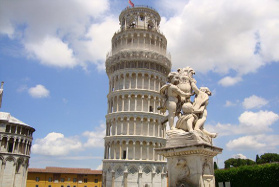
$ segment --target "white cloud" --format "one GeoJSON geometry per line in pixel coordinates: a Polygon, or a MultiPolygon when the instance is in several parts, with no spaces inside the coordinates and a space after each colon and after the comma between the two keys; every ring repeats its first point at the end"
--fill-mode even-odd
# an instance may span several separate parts
{"type": "Polygon", "coordinates": [[[236,104],[232,102],[227,100],[224,106],[227,107],[237,106],[236,105],[236,104]]]}
{"type": "Polygon", "coordinates": [[[279,43],[273,41],[279,41],[279,13],[279,2],[275,0],[266,1],[262,0],[255,1],[251,0],[241,1],[243,0],[230,0],[226,1],[220,0],[215,0],[211,1],[203,0],[198,1],[192,0],[184,2],[183,8],[176,8],[178,13],[169,18],[162,17],[161,29],[168,40],[168,47],[172,54],[173,68],[184,67],[185,63],[198,71],[204,72],[213,71],[222,74],[225,78],[221,79],[219,83],[224,86],[232,86],[241,80],[242,75],[256,71],[267,63],[279,61],[279,43]],[[230,72],[236,73],[236,77],[231,77],[230,72]]]}
{"type": "Polygon", "coordinates": [[[279,141],[279,135],[265,135],[261,134],[263,135],[247,136],[242,137],[229,141],[226,145],[226,147],[230,150],[243,150],[247,151],[252,150],[256,150],[259,152],[277,151],[278,151],[279,141]]]}
{"type": "Polygon", "coordinates": [[[62,102],[65,104],[69,103],[68,102],[68,100],[66,98],[62,98],[62,102]]]}
{"type": "Polygon", "coordinates": [[[88,139],[86,143],[84,143],[84,147],[103,147],[104,145],[104,139],[103,139],[105,136],[106,131],[105,126],[105,124],[101,124],[98,128],[95,129],[95,131],[85,131],[83,134],[83,136],[87,137],[88,139]]]}
{"type": "Polygon", "coordinates": [[[34,87],[29,88],[28,91],[28,92],[32,97],[37,98],[44,98],[49,96],[49,90],[46,89],[43,85],[39,84],[34,87]]]}
{"type": "Polygon", "coordinates": [[[28,91],[28,89],[27,85],[21,85],[17,90],[17,92],[22,93],[20,92],[25,92],[27,89],[28,91]]]}
{"type": "Polygon", "coordinates": [[[64,135],[60,133],[52,132],[42,139],[37,139],[36,138],[35,143],[32,147],[32,152],[35,154],[45,155],[58,156],[64,156],[73,151],[77,151],[81,149],[82,147],[82,145],[80,141],[79,141],[74,137],[70,137],[68,138],[64,136],[64,135]]]}
{"type": "Polygon", "coordinates": [[[219,84],[225,87],[232,86],[241,81],[242,81],[242,78],[240,77],[233,77],[227,76],[223,78],[220,80],[219,80],[218,84],[219,84]]]}
{"type": "Polygon", "coordinates": [[[279,119],[279,115],[271,111],[264,111],[254,112],[246,111],[240,115],[238,119],[239,119],[239,124],[226,124],[216,123],[218,124],[214,126],[212,125],[207,125],[206,128],[210,129],[210,131],[219,133],[219,136],[223,136],[239,134],[259,134],[272,131],[271,126],[279,119]]]}
{"type": "Polygon", "coordinates": [[[261,108],[262,107],[268,104],[268,101],[266,99],[259,97],[255,95],[253,95],[249,97],[244,99],[243,103],[242,104],[245,109],[261,108]]]}
{"type": "Polygon", "coordinates": [[[84,61],[90,61],[96,64],[98,69],[100,70],[104,70],[105,69],[105,65],[104,63],[106,59],[106,55],[109,51],[111,47],[111,39],[113,35],[119,28],[119,22],[117,18],[115,17],[109,16],[105,18],[103,22],[99,23],[92,24],[89,28],[87,33],[85,35],[86,40],[76,41],[75,45],[77,53],[78,53],[80,58],[84,61]]]}
{"type": "Polygon", "coordinates": [[[249,150],[253,149],[254,150],[258,150],[263,148],[267,145],[264,143],[259,142],[256,136],[243,136],[245,137],[240,137],[240,138],[229,141],[226,145],[226,147],[230,150],[234,149],[235,150],[245,150],[249,149],[249,150]]]}
{"type": "Polygon", "coordinates": [[[26,44],[26,48],[30,55],[40,60],[42,64],[50,66],[65,67],[73,67],[77,65],[77,61],[74,57],[73,52],[74,51],[67,46],[69,45],[65,43],[58,38],[52,37],[48,37],[48,36],[38,43],[28,43],[26,44]]]}
{"type": "Polygon", "coordinates": [[[68,0],[66,7],[64,1],[54,1],[50,2],[26,0],[14,1],[2,0],[0,8],[0,34],[8,35],[12,39],[16,38],[24,46],[28,56],[34,57],[39,60],[42,64],[55,67],[74,67],[78,65],[85,67],[88,62],[94,63],[103,68],[104,61],[106,53],[109,50],[110,40],[113,34],[117,30],[114,26],[118,24],[118,20],[114,18],[114,24],[108,19],[115,16],[110,16],[109,5],[109,0],[68,0]],[[87,36],[88,31],[92,24],[98,24],[104,29],[99,33],[98,37],[93,40],[87,36]],[[86,56],[82,53],[82,50],[90,51],[93,56],[86,56]],[[101,46],[98,48],[88,49],[93,46],[101,46]],[[81,45],[85,46],[85,49],[79,49],[81,45]],[[86,44],[90,42],[94,44],[88,45],[86,44]],[[97,49],[97,53],[91,52],[97,49]],[[106,24],[106,28],[102,27],[106,24]]]}
{"type": "Polygon", "coordinates": [[[247,111],[241,114],[240,118],[239,116],[240,128],[243,130],[252,131],[250,132],[257,133],[266,132],[271,130],[270,127],[273,124],[279,119],[279,115],[271,111],[262,111],[262,110],[258,112],[253,112],[247,111]]]}
{"type": "Polygon", "coordinates": [[[232,158],[238,159],[238,158],[242,159],[246,159],[248,158],[244,155],[240,153],[239,154],[233,155],[232,158]]]}
{"type": "Polygon", "coordinates": [[[102,162],[96,169],[97,170],[102,170],[103,166],[102,162]]]}

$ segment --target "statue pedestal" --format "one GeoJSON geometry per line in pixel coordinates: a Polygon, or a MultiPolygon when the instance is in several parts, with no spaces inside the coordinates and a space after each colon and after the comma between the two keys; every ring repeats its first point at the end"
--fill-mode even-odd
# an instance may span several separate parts
{"type": "MultiPolygon", "coordinates": [[[[222,152],[222,149],[205,143],[199,143],[193,144],[182,146],[173,146],[157,149],[156,150],[157,153],[167,158],[168,176],[168,181],[169,187],[215,187],[215,182],[213,161],[213,157],[222,152]]],[[[171,139],[168,139],[167,144],[171,143],[171,139]]]]}

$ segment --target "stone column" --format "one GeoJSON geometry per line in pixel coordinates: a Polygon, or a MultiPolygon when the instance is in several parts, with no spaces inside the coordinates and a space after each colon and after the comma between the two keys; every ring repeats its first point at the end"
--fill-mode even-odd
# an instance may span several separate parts
{"type": "Polygon", "coordinates": [[[112,173],[112,187],[115,187],[115,171],[110,172],[112,173]]]}
{"type": "Polygon", "coordinates": [[[134,111],[137,111],[137,96],[139,95],[135,95],[135,104],[134,111]]]}
{"type": "Polygon", "coordinates": [[[156,135],[155,130],[156,129],[155,126],[156,124],[154,120],[153,123],[153,136],[155,136],[156,135]]]}
{"type": "Polygon", "coordinates": [[[135,160],[136,152],[135,153],[136,146],[136,142],[133,142],[133,160],[135,160]]]}
{"type": "Polygon", "coordinates": [[[112,159],[113,149],[113,144],[110,144],[109,158],[110,159],[112,159]]]}
{"type": "Polygon", "coordinates": [[[124,74],[123,87],[123,89],[126,89],[126,74],[124,74]]]}
{"type": "Polygon", "coordinates": [[[116,78],[114,76],[113,81],[113,91],[117,90],[116,89],[116,78]]]}
{"type": "Polygon", "coordinates": [[[141,140],[140,145],[140,160],[142,160],[142,153],[143,149],[142,151],[143,142],[141,140]]]}
{"type": "Polygon", "coordinates": [[[127,180],[128,175],[128,171],[125,171],[124,174],[124,187],[128,187],[127,180]]]}
{"type": "Polygon", "coordinates": [[[156,143],[152,142],[152,151],[153,153],[152,160],[155,160],[155,144],[156,143]]]}
{"type": "Polygon", "coordinates": [[[143,72],[142,77],[142,89],[146,88],[145,87],[144,84],[145,74],[143,72]]]}
{"type": "Polygon", "coordinates": [[[161,137],[161,124],[159,124],[157,125],[158,129],[158,137],[161,137]]]}
{"type": "Polygon", "coordinates": [[[114,122],[115,128],[115,135],[119,135],[118,134],[117,121],[115,119],[115,124],[114,122]]]}
{"type": "Polygon", "coordinates": [[[148,74],[148,90],[150,90],[150,83],[151,75],[148,74]]]}
{"type": "Polygon", "coordinates": [[[151,174],[152,187],[155,187],[154,178],[156,173],[154,172],[156,171],[152,171],[151,174]]]}
{"type": "Polygon", "coordinates": [[[106,187],[106,172],[103,172],[102,182],[103,186],[104,187],[106,187]]]}
{"type": "Polygon", "coordinates": [[[113,159],[116,159],[116,144],[115,142],[113,148],[114,152],[113,159]]]}
{"type": "Polygon", "coordinates": [[[128,160],[129,152],[129,139],[126,143],[126,160],[128,160]]]}
{"type": "Polygon", "coordinates": [[[147,110],[149,113],[150,102],[151,96],[149,94],[148,99],[148,103],[147,110]]]}
{"type": "Polygon", "coordinates": [[[127,118],[127,125],[126,132],[127,130],[126,135],[129,135],[129,132],[130,120],[131,119],[127,118]]]}
{"type": "MultiPolygon", "coordinates": [[[[166,186],[165,183],[166,174],[164,173],[162,173],[161,176],[161,187],[165,187],[166,186]]],[[[162,170],[162,172],[163,172],[163,171],[162,170]]]]}
{"type": "Polygon", "coordinates": [[[118,104],[119,99],[118,101],[119,96],[116,96],[116,112],[120,111],[119,110],[119,102],[118,104]]]}
{"type": "Polygon", "coordinates": [[[147,149],[147,160],[149,160],[149,142],[147,142],[147,147],[146,145],[147,149]]]}
{"type": "Polygon", "coordinates": [[[124,110],[125,103],[124,105],[125,96],[123,94],[121,98],[122,98],[122,113],[124,110]]]}
{"type": "Polygon", "coordinates": [[[29,141],[25,140],[25,144],[24,153],[26,156],[27,152],[28,142],[29,141]]]}
{"type": "MultiPolygon", "coordinates": [[[[9,144],[10,137],[7,137],[6,148],[7,153],[9,148],[9,146],[8,148],[9,144]]],[[[24,152],[23,151],[23,153],[24,153],[24,152]]]]}
{"type": "MultiPolygon", "coordinates": [[[[155,92],[156,90],[156,76],[154,76],[154,82],[153,80],[154,85],[153,88],[155,92]]],[[[156,64],[155,65],[156,67],[156,64]]],[[[155,67],[155,69],[156,69],[156,68],[155,67]]]]}
{"type": "Polygon", "coordinates": [[[153,101],[154,99],[153,104],[153,113],[156,113],[156,97],[153,97],[153,101]]]}
{"type": "Polygon", "coordinates": [[[131,89],[132,76],[132,74],[129,74],[129,81],[130,79],[129,84],[129,89],[131,89]]]}
{"type": "Polygon", "coordinates": [[[18,139],[17,150],[16,148],[17,152],[17,153],[21,152],[19,151],[19,147],[21,140],[22,139],[18,139]]]}
{"type": "Polygon", "coordinates": [[[123,126],[124,120],[125,119],[121,118],[121,133],[119,134],[123,135],[123,126]]]}
{"type": "Polygon", "coordinates": [[[144,95],[142,95],[141,99],[142,97],[142,104],[141,111],[145,111],[143,110],[144,104],[144,95]]]}
{"type": "Polygon", "coordinates": [[[143,135],[143,118],[141,118],[141,130],[140,135],[143,135]]]}
{"type": "Polygon", "coordinates": [[[135,89],[138,89],[137,84],[138,86],[138,73],[136,73],[136,78],[135,89]]]}
{"type": "Polygon", "coordinates": [[[147,136],[150,136],[149,127],[150,129],[150,118],[148,118],[147,121],[147,136]]]}
{"type": "Polygon", "coordinates": [[[130,110],[131,100],[131,95],[128,95],[128,111],[132,111],[130,110]]]}
{"type": "Polygon", "coordinates": [[[138,187],[142,187],[143,186],[142,183],[142,172],[139,172],[138,175],[139,179],[139,183],[138,187]]]}
{"type": "Polygon", "coordinates": [[[15,141],[16,143],[15,138],[13,138],[13,146],[12,153],[14,153],[15,147],[15,141]]]}
{"type": "Polygon", "coordinates": [[[120,142],[119,155],[119,159],[122,159],[122,148],[123,142],[120,142]]]}

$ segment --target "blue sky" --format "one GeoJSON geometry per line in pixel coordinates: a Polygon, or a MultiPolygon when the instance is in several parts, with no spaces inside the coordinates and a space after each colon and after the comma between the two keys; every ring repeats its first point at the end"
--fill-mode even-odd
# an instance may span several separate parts
{"type": "MultiPolygon", "coordinates": [[[[18,1],[0,0],[0,81],[4,81],[4,94],[1,111],[8,112],[15,117],[35,128],[30,167],[43,167],[48,166],[100,168],[103,156],[103,142],[105,118],[107,107],[108,80],[104,65],[106,54],[111,48],[110,43],[111,37],[119,28],[118,16],[122,10],[128,6],[128,0],[78,0],[38,1],[24,0],[18,1]]],[[[278,153],[279,147],[279,94],[279,62],[279,2],[275,0],[266,1],[262,0],[255,1],[251,0],[216,0],[208,1],[204,0],[192,1],[179,0],[175,1],[161,0],[134,0],[134,5],[147,5],[156,9],[162,17],[160,28],[168,40],[168,50],[172,56],[173,71],[180,67],[192,66],[196,72],[195,78],[198,86],[208,86],[214,94],[210,98],[208,108],[209,112],[205,128],[220,134],[214,141],[215,145],[224,149],[222,154],[217,156],[219,166],[223,167],[224,160],[238,156],[255,160],[256,154],[260,155],[266,152],[278,153]]]]}

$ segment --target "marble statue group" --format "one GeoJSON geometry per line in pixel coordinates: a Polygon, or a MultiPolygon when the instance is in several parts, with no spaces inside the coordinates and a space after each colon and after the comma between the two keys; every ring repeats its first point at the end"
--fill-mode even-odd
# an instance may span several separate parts
{"type": "Polygon", "coordinates": [[[168,135],[175,132],[186,132],[191,134],[196,132],[203,135],[214,139],[217,135],[217,133],[212,133],[205,130],[204,126],[207,116],[207,108],[209,97],[211,95],[211,91],[206,87],[202,87],[198,88],[196,85],[196,81],[192,76],[196,73],[191,67],[187,67],[178,69],[177,72],[170,72],[167,78],[167,83],[160,88],[160,93],[165,99],[164,105],[157,108],[164,112],[167,110],[168,114],[163,121],[163,123],[169,121],[170,130],[168,135]],[[175,117],[179,118],[174,126],[175,117]],[[195,98],[191,101],[192,96],[195,98]]]}

